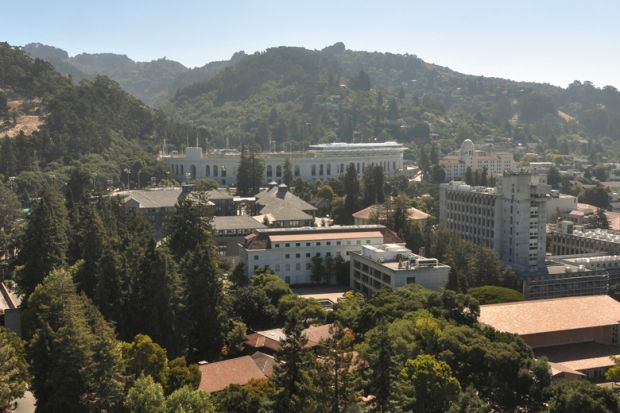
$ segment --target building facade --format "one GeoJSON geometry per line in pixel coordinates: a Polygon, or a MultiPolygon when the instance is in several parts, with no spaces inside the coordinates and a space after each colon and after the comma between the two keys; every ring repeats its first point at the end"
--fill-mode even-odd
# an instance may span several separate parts
{"type": "MultiPolygon", "coordinates": [[[[358,175],[362,175],[366,167],[378,165],[382,166],[385,174],[390,175],[403,169],[403,158],[404,146],[395,142],[386,142],[382,143],[336,143],[311,145],[307,151],[293,152],[264,152],[259,155],[265,164],[263,180],[267,182],[274,180],[279,181],[283,178],[283,166],[287,159],[291,162],[293,176],[312,181],[329,179],[344,173],[349,164],[353,163],[356,167],[358,175]]],[[[236,185],[236,176],[240,160],[240,155],[239,151],[221,150],[210,151],[205,153],[201,147],[187,147],[184,154],[173,152],[169,154],[165,153],[160,154],[160,159],[168,165],[172,175],[179,179],[190,179],[211,178],[217,180],[221,186],[236,185]]]]}
{"type": "Polygon", "coordinates": [[[440,222],[447,230],[457,233],[463,238],[481,246],[493,249],[505,265],[509,266],[519,273],[535,273],[545,268],[546,233],[546,199],[550,188],[544,176],[534,175],[527,173],[506,173],[498,178],[496,188],[470,186],[459,180],[440,185],[440,222]]]}
{"type": "Polygon", "coordinates": [[[438,290],[444,288],[448,280],[450,267],[441,263],[435,258],[428,258],[415,254],[401,244],[387,244],[378,246],[370,245],[363,245],[361,252],[350,252],[350,287],[355,290],[369,295],[382,288],[397,288],[409,284],[417,284],[427,289],[438,290]]]}
{"type": "Polygon", "coordinates": [[[617,231],[601,229],[586,229],[569,221],[563,221],[558,223],[555,230],[549,234],[549,252],[553,255],[573,255],[580,254],[601,253],[612,254],[616,255],[620,254],[620,235],[617,231]]]}
{"type": "Polygon", "coordinates": [[[364,225],[360,226],[345,226],[259,229],[244,239],[244,243],[240,247],[240,260],[244,265],[247,276],[251,276],[260,268],[269,269],[273,271],[288,283],[294,285],[313,283],[312,277],[313,259],[317,257],[325,260],[328,256],[334,259],[338,256],[348,262],[350,253],[361,251],[363,245],[371,245],[378,246],[387,243],[403,243],[394,232],[381,225],[364,225]]]}
{"type": "Polygon", "coordinates": [[[446,174],[446,180],[451,180],[464,177],[468,168],[473,172],[477,171],[481,172],[486,169],[488,176],[496,176],[508,171],[514,171],[515,165],[513,154],[506,152],[490,152],[476,149],[474,143],[467,138],[462,144],[459,150],[442,158],[439,162],[446,174]]]}

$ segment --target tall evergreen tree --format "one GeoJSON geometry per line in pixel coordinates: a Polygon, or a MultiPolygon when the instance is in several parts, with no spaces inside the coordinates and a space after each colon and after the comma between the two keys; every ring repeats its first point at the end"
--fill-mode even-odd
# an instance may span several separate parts
{"type": "Polygon", "coordinates": [[[365,168],[362,180],[363,184],[363,191],[364,207],[368,206],[373,205],[377,202],[377,192],[378,188],[375,182],[375,176],[373,166],[365,168]]]}
{"type": "Polygon", "coordinates": [[[188,252],[192,251],[208,236],[210,217],[207,210],[192,199],[185,198],[180,200],[176,206],[175,211],[170,218],[168,222],[168,245],[171,252],[177,261],[180,261],[188,252]]]}
{"type": "Polygon", "coordinates": [[[383,167],[379,165],[376,165],[372,168],[373,172],[373,179],[376,189],[376,203],[382,204],[385,200],[385,180],[383,167]]]}
{"type": "Polygon", "coordinates": [[[369,394],[374,395],[375,412],[380,413],[386,413],[391,411],[391,403],[394,380],[394,372],[395,364],[394,360],[392,342],[389,336],[387,322],[381,321],[377,327],[375,333],[370,335],[369,343],[369,347],[364,356],[367,363],[367,368],[363,374],[366,378],[366,388],[369,394]]]}
{"type": "Polygon", "coordinates": [[[317,406],[320,402],[316,400],[317,390],[313,384],[310,372],[313,361],[310,351],[306,346],[308,340],[303,333],[303,327],[300,320],[293,318],[287,322],[285,329],[285,337],[281,342],[281,350],[276,356],[276,360],[280,363],[276,366],[272,380],[275,390],[272,396],[272,412],[277,413],[302,412],[312,412],[312,406],[317,406]]]}
{"type": "Polygon", "coordinates": [[[138,273],[133,281],[131,288],[132,327],[135,334],[142,333],[147,335],[167,349],[169,354],[174,355],[184,354],[187,349],[185,339],[185,318],[183,312],[183,299],[184,291],[181,279],[176,269],[175,263],[165,247],[157,248],[155,241],[151,240],[143,259],[138,273]]]}
{"type": "Polygon", "coordinates": [[[43,195],[34,207],[28,221],[21,248],[18,256],[18,260],[22,267],[18,268],[16,276],[20,290],[27,296],[33,292],[35,288],[52,269],[65,263],[68,243],[67,230],[68,225],[66,208],[62,199],[53,189],[48,187],[44,191],[43,195]]]}
{"type": "Polygon", "coordinates": [[[194,247],[194,250],[188,253],[181,264],[186,286],[186,292],[187,318],[189,323],[189,339],[190,353],[194,358],[212,360],[218,357],[223,346],[225,337],[225,315],[223,305],[222,282],[218,273],[216,253],[211,237],[207,237],[194,247]]]}
{"type": "Polygon", "coordinates": [[[94,206],[90,205],[86,205],[79,209],[82,211],[77,217],[79,221],[74,226],[74,236],[71,240],[69,248],[70,264],[80,259],[84,261],[76,273],[76,282],[80,291],[82,291],[91,298],[94,297],[95,289],[99,280],[101,269],[101,257],[106,248],[107,239],[103,222],[94,206]]]}
{"type": "Polygon", "coordinates": [[[356,164],[350,163],[347,168],[344,178],[344,191],[345,195],[344,206],[344,215],[345,223],[352,223],[353,219],[352,214],[356,212],[359,207],[360,187],[357,175],[356,164]]]}
{"type": "Polygon", "coordinates": [[[285,162],[283,167],[283,171],[282,182],[288,186],[291,186],[293,182],[294,178],[293,176],[292,165],[289,158],[287,158],[285,162]]]}
{"type": "Polygon", "coordinates": [[[37,400],[37,411],[46,412],[89,412],[116,411],[121,400],[124,383],[122,378],[120,356],[112,328],[85,296],[78,294],[70,270],[59,269],[52,271],[31,295],[24,316],[24,332],[29,341],[28,352],[32,377],[32,389],[37,400]]]}

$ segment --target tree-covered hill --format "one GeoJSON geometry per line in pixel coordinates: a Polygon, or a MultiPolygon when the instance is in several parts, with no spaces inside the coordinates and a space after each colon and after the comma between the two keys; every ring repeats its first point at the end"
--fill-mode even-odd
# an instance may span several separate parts
{"type": "Polygon", "coordinates": [[[61,74],[70,75],[77,82],[83,79],[93,78],[98,75],[105,75],[116,81],[128,92],[151,105],[166,99],[169,93],[169,88],[179,75],[188,72],[188,68],[177,62],[163,58],[149,62],[136,62],[126,56],[112,53],[102,53],[92,54],[84,53],[71,57],[64,50],[37,43],[24,45],[23,50],[34,58],[39,58],[50,62],[61,74]]]}
{"type": "MultiPolygon", "coordinates": [[[[103,76],[83,80],[76,84],[56,71],[50,63],[30,57],[21,50],[4,43],[0,43],[0,137],[0,156],[0,172],[4,177],[17,176],[17,186],[22,183],[23,172],[31,176],[44,172],[64,175],[66,168],[78,162],[84,162],[95,179],[105,183],[109,180],[118,184],[125,169],[130,171],[132,180],[137,181],[139,173],[143,175],[141,181],[146,182],[150,177],[165,178],[165,169],[154,157],[163,137],[189,133],[179,125],[173,124],[160,112],[154,110],[126,92],[115,82],[103,76]],[[24,113],[39,120],[38,128],[28,134],[21,132],[14,136],[1,135],[1,131],[13,129],[24,113]]],[[[30,193],[36,195],[36,189],[30,193]]]]}
{"type": "MultiPolygon", "coordinates": [[[[442,66],[427,63],[415,55],[358,51],[349,50],[341,42],[320,50],[311,50],[295,47],[277,47],[249,55],[239,51],[229,60],[209,63],[200,68],[188,69],[175,62],[163,59],[148,63],[136,63],[125,56],[106,54],[68,56],[65,51],[41,45],[27,45],[24,50],[48,60],[62,73],[71,73],[74,79],[102,73],[119,82],[124,89],[152,104],[158,104],[175,117],[204,128],[200,141],[213,146],[238,145],[242,141],[256,140],[262,147],[299,148],[321,141],[363,141],[395,139],[411,145],[413,157],[420,143],[436,142],[443,153],[456,148],[463,139],[470,138],[477,142],[537,143],[537,153],[574,154],[617,161],[620,153],[620,93],[612,87],[597,88],[589,82],[576,81],[566,88],[543,84],[463,74],[442,66]]],[[[182,146],[187,140],[171,138],[170,144],[182,146]]]]}

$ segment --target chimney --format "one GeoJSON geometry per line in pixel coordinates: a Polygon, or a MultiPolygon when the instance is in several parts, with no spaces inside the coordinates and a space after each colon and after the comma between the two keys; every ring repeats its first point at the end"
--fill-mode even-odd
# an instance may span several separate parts
{"type": "Polygon", "coordinates": [[[276,181],[272,180],[272,181],[268,183],[268,189],[271,189],[279,185],[278,184],[276,181]]]}
{"type": "Polygon", "coordinates": [[[195,185],[193,184],[183,183],[181,186],[182,189],[181,196],[185,197],[191,193],[194,189],[195,185]]]}
{"type": "Polygon", "coordinates": [[[283,183],[279,185],[278,186],[277,196],[280,198],[284,198],[288,190],[288,186],[285,184],[283,183]]]}

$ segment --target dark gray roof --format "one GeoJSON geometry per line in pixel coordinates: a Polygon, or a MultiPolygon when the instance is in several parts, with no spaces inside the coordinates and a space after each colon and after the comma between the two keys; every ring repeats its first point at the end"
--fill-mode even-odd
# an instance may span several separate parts
{"type": "Polygon", "coordinates": [[[174,207],[181,193],[181,188],[173,188],[161,188],[149,190],[134,190],[121,193],[119,195],[125,197],[123,203],[133,199],[139,206],[139,208],[170,208],[174,207]]]}
{"type": "Polygon", "coordinates": [[[266,228],[266,226],[260,222],[259,222],[250,216],[214,216],[212,223],[213,227],[217,230],[249,229],[259,229],[266,228]]]}
{"type": "Polygon", "coordinates": [[[264,207],[261,213],[269,213],[263,210],[268,207],[273,207],[282,205],[286,208],[294,208],[303,211],[309,212],[316,211],[317,208],[290,192],[286,187],[282,188],[275,187],[270,189],[262,191],[257,194],[256,193],[257,203],[264,207]]]}
{"type": "Polygon", "coordinates": [[[233,196],[229,193],[225,191],[216,189],[208,191],[207,192],[207,199],[212,200],[221,200],[228,199],[232,200],[233,196]]]}
{"type": "Polygon", "coordinates": [[[261,209],[260,214],[265,215],[269,214],[277,221],[302,220],[311,220],[314,218],[302,210],[295,208],[290,206],[285,203],[275,203],[267,206],[261,209]]]}

